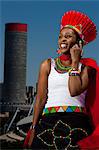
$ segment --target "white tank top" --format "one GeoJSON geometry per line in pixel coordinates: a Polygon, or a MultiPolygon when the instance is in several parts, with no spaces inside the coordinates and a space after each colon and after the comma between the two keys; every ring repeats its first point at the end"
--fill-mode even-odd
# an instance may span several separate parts
{"type": "MultiPolygon", "coordinates": [[[[45,108],[53,107],[58,106],[72,106],[85,107],[85,99],[86,91],[85,91],[79,95],[77,96],[71,97],[70,94],[68,86],[69,74],[68,72],[64,73],[58,73],[55,69],[55,60],[51,58],[51,69],[48,79],[48,97],[47,101],[45,105],[45,108]]],[[[83,64],[79,63],[79,70],[81,70],[81,65],[83,64]]]]}

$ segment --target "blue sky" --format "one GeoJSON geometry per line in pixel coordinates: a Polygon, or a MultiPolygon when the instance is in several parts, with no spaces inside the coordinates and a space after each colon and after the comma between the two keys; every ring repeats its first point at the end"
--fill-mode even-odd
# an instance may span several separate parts
{"type": "MultiPolygon", "coordinates": [[[[58,47],[57,41],[60,28],[60,22],[61,18],[64,13],[65,12],[69,10],[77,10],[86,13],[95,23],[97,27],[97,31],[99,31],[99,1],[97,0],[85,1],[87,0],[77,0],[79,1],[73,0],[59,0],[55,1],[49,0],[44,1],[40,0],[33,1],[31,0],[16,0],[11,0],[13,1],[6,0],[2,0],[1,2],[0,0],[1,14],[1,18],[0,22],[1,26],[0,35],[0,82],[4,81],[3,80],[3,74],[4,54],[4,39],[5,23],[15,22],[28,24],[28,30],[27,61],[27,77],[26,82],[27,80],[27,85],[31,85],[35,86],[38,76],[39,67],[42,60],[52,57],[57,57],[56,51],[58,47]]],[[[97,38],[97,39],[86,46],[84,48],[84,56],[87,57],[91,57],[95,59],[98,63],[99,65],[99,35],[98,33],[97,38]]]]}

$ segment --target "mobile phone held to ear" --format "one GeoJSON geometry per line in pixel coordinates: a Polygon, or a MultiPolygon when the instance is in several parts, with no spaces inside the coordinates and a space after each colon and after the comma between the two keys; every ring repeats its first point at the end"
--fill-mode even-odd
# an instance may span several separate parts
{"type": "Polygon", "coordinates": [[[83,41],[81,40],[77,40],[77,43],[80,48],[80,45],[81,43],[83,48],[83,41]]]}

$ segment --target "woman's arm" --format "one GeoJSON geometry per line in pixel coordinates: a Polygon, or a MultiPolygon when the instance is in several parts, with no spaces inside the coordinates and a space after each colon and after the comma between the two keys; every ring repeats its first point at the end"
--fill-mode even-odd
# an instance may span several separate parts
{"type": "MultiPolygon", "coordinates": [[[[37,124],[39,120],[39,117],[46,102],[47,96],[47,91],[48,77],[50,70],[50,61],[49,59],[44,61],[41,63],[39,74],[38,80],[38,84],[37,93],[36,100],[34,106],[34,111],[32,124],[35,128],[36,127],[37,124]]],[[[34,127],[32,130],[30,129],[27,134],[24,144],[25,147],[31,148],[35,135],[35,129],[34,127]]]]}
{"type": "Polygon", "coordinates": [[[38,80],[38,84],[37,93],[36,100],[34,106],[34,111],[33,120],[32,124],[35,125],[37,124],[39,116],[41,113],[44,106],[46,102],[47,96],[48,81],[48,77],[50,70],[50,61],[49,59],[44,61],[41,63],[39,74],[38,80]]]}
{"type": "MultiPolygon", "coordinates": [[[[83,70],[81,72],[79,76],[69,76],[69,80],[68,84],[71,97],[72,96],[76,96],[80,94],[88,88],[89,78],[91,74],[91,68],[86,66],[85,66],[83,70]]],[[[82,49],[82,45],[80,43],[80,47],[76,44],[70,49],[72,64],[71,66],[76,69],[78,70],[80,60],[81,56],[82,49]]]]}
{"type": "MultiPolygon", "coordinates": [[[[88,86],[91,74],[92,70],[90,67],[86,66],[85,66],[81,72],[79,76],[69,76],[69,84],[68,82],[70,94],[72,96],[76,96],[80,94],[88,88],[88,86]]],[[[77,68],[77,65],[71,65],[75,68],[77,68]]]]}

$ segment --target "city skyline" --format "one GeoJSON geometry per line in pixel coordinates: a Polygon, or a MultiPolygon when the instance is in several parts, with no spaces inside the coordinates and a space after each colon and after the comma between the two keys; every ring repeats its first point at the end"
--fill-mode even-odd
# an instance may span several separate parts
{"type": "MultiPolygon", "coordinates": [[[[11,23],[15,22],[20,23],[26,23],[28,26],[28,34],[27,55],[27,71],[26,76],[27,74],[26,82],[27,80],[27,85],[30,85],[35,86],[35,85],[37,81],[40,63],[45,59],[52,57],[57,57],[56,51],[58,47],[57,40],[58,42],[58,36],[60,28],[60,24],[61,18],[64,13],[65,12],[69,10],[77,10],[86,13],[95,23],[97,27],[97,31],[99,31],[99,24],[98,15],[99,5],[99,1],[80,1],[82,0],[76,1],[71,0],[63,1],[25,1],[21,0],[21,2],[17,1],[13,0],[15,1],[1,1],[2,15],[1,29],[0,34],[2,38],[1,37],[0,50],[0,82],[4,81],[3,80],[3,75],[4,55],[4,40],[5,24],[7,23],[11,23]]],[[[86,46],[84,48],[84,56],[87,57],[91,57],[95,59],[99,66],[99,50],[98,52],[99,46],[99,35],[97,35],[97,39],[86,46]]]]}

